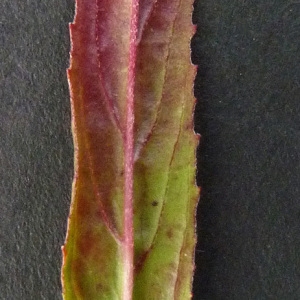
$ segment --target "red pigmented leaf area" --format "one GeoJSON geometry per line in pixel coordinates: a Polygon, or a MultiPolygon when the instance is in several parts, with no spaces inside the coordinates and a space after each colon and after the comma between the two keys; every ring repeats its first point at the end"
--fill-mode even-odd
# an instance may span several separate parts
{"type": "Polygon", "coordinates": [[[77,0],[75,21],[70,25],[72,47],[70,67],[68,71],[72,112],[72,124],[75,152],[75,172],[67,236],[63,251],[62,283],[64,300],[80,299],[89,300],[107,299],[138,300],[173,300],[190,299],[195,241],[195,209],[199,192],[195,185],[195,149],[198,142],[193,132],[193,113],[194,99],[192,89],[195,71],[190,62],[190,38],[193,33],[191,22],[192,1],[170,0],[77,0]]]}

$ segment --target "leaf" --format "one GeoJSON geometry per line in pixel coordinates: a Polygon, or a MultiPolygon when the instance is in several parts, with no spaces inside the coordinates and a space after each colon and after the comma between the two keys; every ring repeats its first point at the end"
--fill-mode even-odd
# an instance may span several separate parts
{"type": "Polygon", "coordinates": [[[120,299],[125,300],[190,299],[195,239],[195,209],[199,191],[195,185],[195,150],[197,139],[193,132],[193,120],[192,115],[194,103],[192,88],[195,71],[190,62],[190,38],[193,32],[191,21],[192,1],[170,0],[89,0],[77,0],[75,20],[70,26],[72,47],[70,67],[68,71],[72,111],[72,124],[75,152],[75,171],[67,237],[63,250],[62,282],[64,299],[120,299]]]}

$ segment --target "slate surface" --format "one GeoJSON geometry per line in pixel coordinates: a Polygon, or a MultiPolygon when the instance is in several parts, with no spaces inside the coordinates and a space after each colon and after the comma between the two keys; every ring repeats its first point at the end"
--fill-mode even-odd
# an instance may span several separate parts
{"type": "MultiPolygon", "coordinates": [[[[300,299],[300,174],[299,161],[300,139],[300,60],[299,56],[300,38],[300,3],[281,1],[196,0],[194,20],[199,26],[193,41],[193,61],[200,65],[194,91],[199,100],[196,109],[195,128],[203,136],[199,150],[198,181],[204,187],[198,211],[198,243],[196,253],[197,266],[194,284],[194,300],[227,300],[270,299],[287,300],[300,299]]],[[[62,299],[59,276],[61,260],[60,247],[63,243],[69,206],[73,161],[69,100],[65,70],[68,65],[69,37],[67,25],[73,19],[73,0],[22,1],[18,0],[1,0],[0,5],[0,234],[0,300],[62,299]]]]}

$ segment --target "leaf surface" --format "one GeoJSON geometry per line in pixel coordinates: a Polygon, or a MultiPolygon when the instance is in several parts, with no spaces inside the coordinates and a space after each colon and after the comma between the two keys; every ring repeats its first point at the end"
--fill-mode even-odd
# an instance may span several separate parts
{"type": "Polygon", "coordinates": [[[170,0],[88,0],[77,0],[75,21],[70,25],[72,47],[70,67],[68,71],[72,110],[72,124],[75,152],[75,174],[73,184],[72,200],[66,242],[63,248],[63,261],[62,278],[64,299],[120,299],[125,300],[190,299],[195,239],[195,208],[198,196],[198,190],[195,185],[195,150],[197,139],[193,132],[193,111],[194,101],[192,89],[195,71],[190,62],[190,38],[193,32],[191,21],[192,1],[170,0]]]}

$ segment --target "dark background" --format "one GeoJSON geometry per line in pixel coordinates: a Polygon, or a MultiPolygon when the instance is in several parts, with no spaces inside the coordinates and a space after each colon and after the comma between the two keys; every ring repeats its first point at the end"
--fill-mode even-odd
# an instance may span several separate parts
{"type": "MultiPolygon", "coordinates": [[[[300,2],[273,0],[200,0],[195,3],[194,22],[198,24],[198,30],[192,41],[193,62],[200,65],[195,85],[195,93],[198,99],[195,114],[195,128],[202,136],[198,154],[198,182],[202,187],[202,195],[198,210],[198,243],[196,253],[196,270],[194,284],[194,298],[201,300],[228,300],[264,299],[295,300],[300,299],[300,168],[299,160],[300,140],[300,35],[300,2]]],[[[60,277],[61,249],[65,236],[73,168],[73,153],[70,126],[70,110],[68,89],[65,70],[68,66],[69,54],[68,22],[72,22],[74,11],[74,0],[1,0],[0,7],[0,294],[0,300],[61,299],[60,277]]]]}

